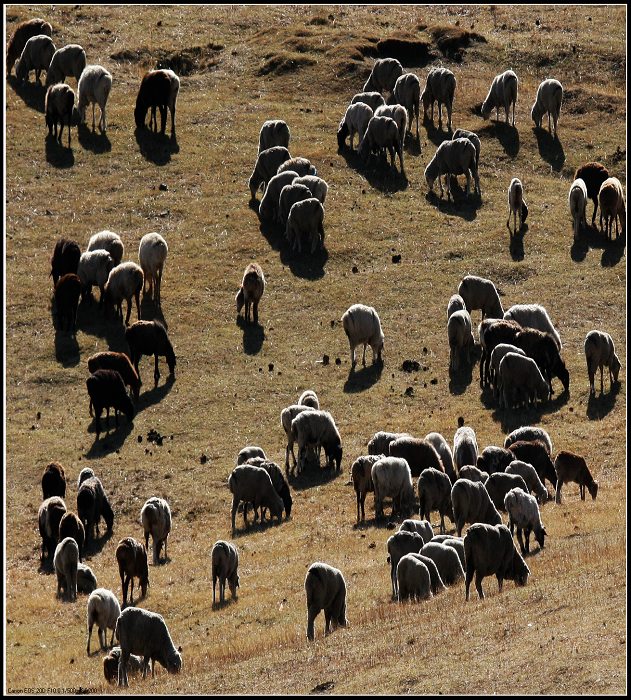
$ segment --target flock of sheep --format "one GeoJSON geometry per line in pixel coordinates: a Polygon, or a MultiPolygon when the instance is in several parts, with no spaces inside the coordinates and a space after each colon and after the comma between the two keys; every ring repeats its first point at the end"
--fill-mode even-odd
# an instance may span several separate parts
{"type": "MultiPolygon", "coordinates": [[[[541,428],[524,427],[507,436],[503,447],[489,446],[480,452],[473,428],[460,424],[451,444],[436,431],[423,437],[378,431],[368,443],[368,453],[353,460],[350,473],[356,496],[358,523],[364,521],[366,493],[373,492],[376,519],[384,517],[384,501],[391,500],[392,516],[404,520],[387,542],[393,598],[427,599],[464,579],[466,600],[472,579],[482,599],[482,577],[496,575],[501,592],[504,579],[525,586],[530,571],[522,556],[530,551],[530,533],[543,548],[546,533],[540,510],[552,498],[544,484],[549,481],[560,504],[562,484],[573,481],[595,498],[598,488],[582,456],[561,450],[553,461],[551,437],[541,428]],[[440,514],[440,534],[435,535],[429,520],[432,512],[440,514]],[[456,535],[446,535],[445,516],[455,524],[456,535]],[[513,543],[515,528],[520,550],[513,543]],[[409,519],[417,511],[422,520],[409,519]]],[[[145,544],[127,536],[116,547],[124,609],[112,591],[97,587],[96,576],[82,561],[85,543],[96,535],[101,517],[111,533],[115,516],[101,482],[91,469],[82,470],[77,485],[77,514],[66,508],[66,476],[60,463],[50,463],[42,476],[43,501],[38,514],[43,560],[52,558],[59,594],[75,601],[78,591],[87,593],[87,654],[90,650],[92,628],[96,624],[101,650],[106,648],[108,629],[120,643],[104,659],[105,678],[127,686],[128,673],[153,672],[157,661],[172,673],[182,669],[181,649],[176,649],[162,616],[133,606],[134,579],[138,579],[143,598],[149,585],[148,548],[151,535],[153,565],[160,565],[171,528],[170,506],[163,498],[149,497],[140,512],[145,544]]],[[[76,241],[58,240],[50,260],[59,330],[75,331],[78,303],[98,285],[101,305],[122,320],[122,303],[127,300],[126,333],[130,353],[101,352],[89,357],[87,387],[99,439],[101,413],[112,408],[132,421],[141,383],[137,362],[143,354],[155,355],[154,381],[159,382],[158,357],[165,356],[172,376],[177,359],[163,324],[140,319],[140,290],[160,306],[161,276],[169,247],[160,233],[148,233],[139,241],[138,262],[124,261],[124,242],[112,231],[102,231],[91,237],[83,254],[76,241]],[[129,327],[134,300],[138,320],[129,327]]],[[[471,311],[482,310],[480,383],[491,385],[500,406],[509,408],[551,399],[553,377],[569,390],[569,374],[561,357],[562,341],[546,310],[540,304],[514,305],[505,312],[493,281],[468,274],[448,302],[447,327],[451,371],[459,371],[463,357],[470,365],[475,344],[471,311]]],[[[323,448],[326,467],[341,470],[343,449],[340,433],[330,412],[321,409],[317,395],[310,390],[281,412],[280,421],[286,437],[285,473],[256,445],[242,449],[227,483],[232,494],[231,522],[234,533],[236,514],[241,506],[246,529],[248,508],[252,504],[257,519],[290,517],[292,501],[288,478],[309,468],[319,468],[323,448]]],[[[396,154],[404,176],[404,142],[415,121],[418,139],[420,104],[433,123],[435,102],[442,130],[442,107],[447,108],[447,131],[451,131],[456,78],[447,68],[431,68],[423,91],[418,76],[404,71],[397,59],[378,59],[362,91],[353,97],[336,134],[341,150],[357,133],[359,157],[389,152],[393,168],[396,154]]],[[[324,245],[324,206],[328,187],[309,160],[289,154],[290,130],[284,121],[270,119],[260,129],[257,161],[248,183],[252,200],[263,186],[258,218],[281,225],[292,250],[314,252],[324,245]]],[[[47,70],[45,112],[48,131],[61,141],[61,132],[79,119],[84,122],[88,104],[100,106],[99,129],[106,131],[106,106],[113,76],[99,65],[86,65],[85,51],[76,44],[55,50],[50,23],[37,19],[19,24],[7,46],[7,73],[15,66],[18,81],[47,70]],[[62,81],[69,75],[78,79],[77,108],[74,91],[62,81]]],[[[586,222],[586,199],[594,201],[593,223],[599,205],[607,234],[626,221],[622,185],[599,163],[588,163],[578,169],[568,197],[575,237],[586,222]]],[[[341,571],[321,561],[309,566],[304,584],[307,604],[307,639],[314,640],[314,619],[324,609],[326,633],[347,623],[346,583],[341,571]]],[[[480,139],[475,133],[459,129],[439,146],[424,172],[429,191],[444,178],[449,196],[451,176],[465,174],[479,196],[480,139]]],[[[160,109],[163,134],[169,107],[173,135],[179,79],[170,69],[147,72],[140,86],[134,115],[137,127],[142,129],[148,109],[157,132],[156,108],[160,109]]],[[[354,368],[356,347],[372,347],[373,362],[383,363],[384,333],[376,309],[355,303],[341,316],[354,368]]],[[[220,604],[224,602],[226,580],[234,598],[239,584],[239,554],[235,545],[220,539],[210,551],[214,605],[217,580],[220,604]]],[[[584,346],[591,392],[597,370],[609,369],[610,382],[617,382],[620,365],[610,334],[595,329],[587,335],[584,346]]],[[[483,118],[502,108],[514,127],[518,79],[510,69],[495,78],[480,110],[483,118]]],[[[237,314],[245,307],[245,321],[258,323],[260,301],[266,286],[263,270],[255,261],[246,267],[236,298],[237,314]]],[[[557,136],[563,88],[556,79],[541,82],[531,114],[537,128],[547,113],[549,129],[557,136]]],[[[515,177],[509,185],[509,211],[515,231],[528,215],[521,182],[515,177]]]]}

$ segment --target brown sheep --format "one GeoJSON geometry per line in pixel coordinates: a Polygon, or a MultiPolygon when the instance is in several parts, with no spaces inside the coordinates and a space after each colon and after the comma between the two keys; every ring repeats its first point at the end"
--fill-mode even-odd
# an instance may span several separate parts
{"type": "Polygon", "coordinates": [[[98,369],[108,369],[118,371],[126,385],[130,387],[135,401],[138,401],[141,383],[139,377],[130,360],[126,354],[112,351],[102,351],[94,354],[88,358],[88,370],[93,374],[98,369]]]}
{"type": "Polygon", "coordinates": [[[16,61],[19,58],[28,40],[34,36],[45,35],[52,37],[52,28],[51,24],[40,18],[35,18],[30,20],[22,22],[18,24],[7,45],[6,62],[6,71],[8,77],[16,61]]]}
{"type": "Polygon", "coordinates": [[[65,499],[66,485],[66,480],[63,466],[59,463],[51,462],[46,467],[42,476],[42,488],[44,500],[52,496],[58,496],[65,499]]]}
{"type": "Polygon", "coordinates": [[[130,581],[131,585],[130,604],[133,604],[133,597],[134,577],[139,579],[143,599],[146,595],[149,584],[147,553],[145,546],[131,537],[127,537],[120,540],[116,549],[116,554],[123,593],[123,608],[127,603],[127,594],[130,581]]]}
{"type": "Polygon", "coordinates": [[[625,210],[624,193],[621,182],[616,177],[609,177],[601,186],[598,196],[598,200],[601,208],[600,219],[600,227],[603,232],[603,216],[605,220],[605,229],[609,240],[612,236],[613,223],[615,222],[616,240],[619,235],[618,220],[620,224],[623,235],[625,231],[626,212],[625,210]]]}
{"type": "Polygon", "coordinates": [[[67,330],[72,333],[75,332],[78,309],[82,286],[80,279],[76,274],[68,273],[62,276],[55,285],[55,301],[58,330],[62,331],[67,330]]]}
{"type": "Polygon", "coordinates": [[[600,163],[596,162],[591,162],[578,167],[574,176],[574,180],[580,178],[585,182],[588,196],[594,203],[594,207],[592,219],[592,226],[595,226],[595,219],[598,208],[598,195],[602,184],[609,176],[607,168],[600,163]]]}
{"type": "Polygon", "coordinates": [[[364,504],[367,492],[374,492],[371,473],[373,465],[383,457],[383,455],[374,455],[360,456],[354,461],[351,467],[351,477],[356,494],[357,504],[357,523],[360,523],[360,507],[361,509],[361,521],[365,520],[364,504]]]}
{"type": "Polygon", "coordinates": [[[250,263],[245,270],[241,286],[236,296],[237,313],[239,314],[245,303],[245,320],[250,322],[252,314],[254,323],[258,323],[258,305],[265,289],[265,278],[261,267],[256,263],[250,263]]]}
{"type": "Polygon", "coordinates": [[[77,543],[79,552],[79,561],[82,561],[84,542],[85,544],[85,529],[83,524],[79,517],[73,512],[67,511],[63,516],[59,524],[59,541],[61,541],[67,537],[73,538],[77,543]]]}
{"type": "Polygon", "coordinates": [[[389,444],[389,455],[395,457],[406,459],[413,477],[419,477],[423,469],[432,468],[444,473],[444,468],[441,459],[433,445],[429,441],[408,436],[399,438],[389,444]]]}
{"type": "Polygon", "coordinates": [[[51,271],[50,276],[52,276],[54,285],[56,285],[60,277],[68,273],[76,274],[81,256],[81,251],[79,245],[74,241],[61,238],[56,242],[51,261],[51,271]]]}
{"type": "Polygon", "coordinates": [[[585,500],[585,486],[594,500],[597,496],[598,484],[593,478],[591,474],[584,458],[568,451],[563,450],[557,454],[554,465],[557,476],[556,494],[555,499],[556,503],[561,503],[561,488],[563,484],[570,481],[578,483],[581,500],[585,500]]]}
{"type": "Polygon", "coordinates": [[[66,505],[62,498],[54,496],[43,501],[39,508],[38,515],[39,532],[42,539],[42,545],[41,560],[47,557],[52,559],[58,542],[59,524],[66,511],[66,505]]]}

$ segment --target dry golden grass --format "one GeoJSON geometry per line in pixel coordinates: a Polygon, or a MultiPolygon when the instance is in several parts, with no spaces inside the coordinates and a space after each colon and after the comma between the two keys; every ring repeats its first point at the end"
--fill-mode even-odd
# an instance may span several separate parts
{"type": "MultiPolygon", "coordinates": [[[[41,15],[53,23],[55,44],[81,43],[91,63],[103,63],[114,75],[106,139],[73,129],[70,152],[47,141],[41,88],[5,85],[6,103],[6,685],[7,689],[87,686],[97,692],[119,692],[104,685],[100,655],[86,657],[85,596],[72,605],[55,600],[55,576],[40,572],[37,520],[42,468],[53,459],[64,464],[70,481],[66,502],[74,508],[77,474],[87,464],[101,477],[116,514],[113,537],[87,559],[100,583],[122,595],[113,551],[122,536],[140,537],[139,508],[153,494],[169,499],[174,518],[167,565],[150,568],[150,592],[141,605],[164,615],[175,643],[183,646],[183,673],[132,682],[131,691],[170,693],[306,693],[320,685],[337,693],[623,693],[626,688],[626,363],[623,358],[620,391],[589,399],[582,340],[591,328],[607,329],[626,358],[626,249],[591,234],[586,247],[573,246],[566,194],[578,164],[598,159],[625,183],[626,17],[625,7],[495,7],[185,7],[17,6],[7,8],[7,34],[19,20],[41,15]],[[451,440],[459,415],[475,428],[480,446],[498,444],[515,425],[539,423],[550,432],[555,448],[583,453],[600,485],[597,501],[580,502],[576,485],[565,487],[563,505],[546,504],[542,515],[550,536],[543,551],[527,558],[532,575],[525,589],[485,580],[486,600],[465,602],[461,585],[427,603],[399,606],[391,601],[385,542],[391,531],[373,523],[372,496],[367,499],[368,524],[358,530],[348,469],[377,429],[405,430],[421,436],[435,429],[451,440]],[[56,239],[63,235],[85,246],[91,234],[106,227],[119,232],[133,261],[141,235],[156,229],[170,244],[162,288],[163,311],[178,358],[176,382],[152,388],[150,358],[139,365],[145,382],[137,416],[96,444],[85,387],[88,355],[99,349],[125,350],[123,327],[82,306],[76,340],[52,329],[49,260],[56,239]],[[420,153],[412,142],[406,153],[407,184],[374,165],[357,169],[355,157],[337,153],[336,129],[351,96],[362,87],[380,43],[395,37],[408,53],[430,46],[432,62],[449,66],[458,77],[453,126],[476,130],[482,138],[481,205],[448,205],[427,197],[423,171],[442,135],[422,128],[420,153]],[[571,391],[536,411],[498,411],[477,386],[478,367],[449,381],[445,305],[467,272],[491,278],[500,287],[504,304],[542,302],[561,331],[571,391]],[[292,520],[264,529],[230,531],[230,494],[225,484],[239,448],[256,443],[281,464],[285,447],[278,414],[306,388],[313,388],[336,419],[344,444],[343,474],[295,483],[292,520]],[[277,231],[261,230],[247,188],[262,122],[270,118],[286,119],[292,132],[291,153],[309,157],[329,184],[325,223],[327,258],[297,259],[287,252],[277,231]],[[177,112],[177,143],[134,134],[133,112],[140,76],[160,57],[178,61],[183,74],[177,112]],[[349,627],[324,639],[318,617],[315,644],[306,644],[303,578],[310,563],[322,559],[341,569],[347,579],[349,627]],[[386,335],[384,372],[361,370],[351,379],[347,342],[338,319],[355,301],[376,306],[386,335]],[[519,75],[518,146],[494,120],[483,122],[476,112],[494,75],[511,66],[519,75]],[[219,538],[235,540],[241,554],[239,599],[213,611],[209,551],[219,538]],[[567,88],[559,126],[561,148],[533,131],[530,110],[539,81],[553,75],[567,88]],[[246,264],[255,258],[263,266],[268,285],[260,307],[261,335],[235,322],[234,296],[246,264]],[[522,250],[508,248],[506,189],[513,176],[522,178],[530,213],[522,250]],[[458,30],[479,34],[455,61],[442,56],[431,35],[458,40],[458,30]],[[406,358],[428,367],[410,375],[400,369],[406,358]],[[146,442],[151,428],[168,437],[160,447],[146,442]]],[[[424,77],[427,61],[408,59],[407,68],[424,77]]]]}

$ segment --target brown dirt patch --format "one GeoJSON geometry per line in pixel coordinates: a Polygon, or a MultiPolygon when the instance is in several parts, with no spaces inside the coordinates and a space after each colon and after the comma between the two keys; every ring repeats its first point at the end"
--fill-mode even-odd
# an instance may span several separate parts
{"type": "Polygon", "coordinates": [[[148,68],[168,68],[172,70],[179,76],[186,76],[191,74],[204,72],[213,68],[219,63],[219,54],[224,49],[223,45],[210,42],[205,46],[195,46],[176,51],[170,51],[163,49],[150,49],[143,47],[136,49],[125,49],[110,55],[110,58],[118,62],[128,62],[135,63],[148,68]]]}
{"type": "Polygon", "coordinates": [[[294,72],[306,66],[314,65],[316,61],[299,53],[282,51],[266,56],[263,64],[256,73],[260,76],[267,75],[281,75],[294,72]]]}
{"type": "Polygon", "coordinates": [[[433,26],[426,29],[434,42],[443,55],[458,60],[462,60],[463,54],[463,50],[469,47],[472,42],[488,43],[486,39],[483,35],[453,26],[433,26]]]}

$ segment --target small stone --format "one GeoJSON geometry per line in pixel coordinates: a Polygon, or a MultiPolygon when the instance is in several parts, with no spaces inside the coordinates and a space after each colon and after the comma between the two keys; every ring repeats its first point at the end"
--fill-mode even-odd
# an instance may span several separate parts
{"type": "Polygon", "coordinates": [[[362,194],[364,195],[366,194],[366,190],[364,189],[362,189],[362,194]]]}
{"type": "Polygon", "coordinates": [[[541,21],[538,19],[536,19],[535,24],[536,26],[540,26],[541,25],[541,21]]]}
{"type": "Polygon", "coordinates": [[[571,412],[573,412],[574,408],[573,410],[573,407],[570,407],[569,410],[571,412]]]}
{"type": "Polygon", "coordinates": [[[46,209],[45,213],[47,216],[51,216],[52,214],[52,212],[50,210],[46,209]]]}
{"type": "Polygon", "coordinates": [[[334,328],[335,324],[335,320],[331,320],[330,322],[331,328],[334,328]]]}
{"type": "Polygon", "coordinates": [[[161,183],[159,186],[159,190],[164,191],[168,191],[168,187],[166,183],[161,183]]]}
{"type": "Polygon", "coordinates": [[[408,386],[410,387],[407,387],[404,393],[404,395],[409,397],[413,396],[414,390],[412,386],[408,386]]]}
{"type": "Polygon", "coordinates": [[[162,21],[160,20],[158,21],[156,26],[161,27],[162,25],[162,21]]]}
{"type": "Polygon", "coordinates": [[[428,349],[425,347],[423,347],[423,351],[422,349],[423,354],[427,354],[428,353],[428,349]]]}
{"type": "MultiPolygon", "coordinates": [[[[376,544],[375,542],[371,542],[368,547],[370,549],[372,549],[376,548],[376,544]]],[[[365,535],[362,536],[365,537],[365,535]]]]}
{"type": "Polygon", "coordinates": [[[359,271],[357,266],[353,266],[352,268],[352,272],[353,274],[357,274],[358,272],[359,271]]]}
{"type": "Polygon", "coordinates": [[[268,367],[268,371],[273,372],[274,368],[274,364],[273,363],[269,363],[268,367]]]}
{"type": "Polygon", "coordinates": [[[202,453],[202,454],[200,457],[200,462],[201,464],[205,464],[208,460],[208,459],[206,455],[202,453]]]}
{"type": "Polygon", "coordinates": [[[142,443],[143,439],[142,435],[138,435],[137,441],[139,442],[137,443],[142,443]]]}
{"type": "Polygon", "coordinates": [[[433,378],[430,380],[430,384],[435,385],[439,382],[438,381],[437,378],[433,378]]]}
{"type": "Polygon", "coordinates": [[[41,419],[41,412],[38,411],[36,415],[36,419],[39,420],[41,419]]]}
{"type": "Polygon", "coordinates": [[[329,364],[330,358],[326,353],[324,356],[323,354],[322,362],[325,366],[329,364]]]}
{"type": "Polygon", "coordinates": [[[397,254],[392,256],[392,262],[396,264],[400,263],[401,261],[401,254],[397,254]]]}
{"type": "Polygon", "coordinates": [[[341,366],[341,358],[337,357],[335,360],[335,364],[339,366],[340,364],[341,366]]]}

